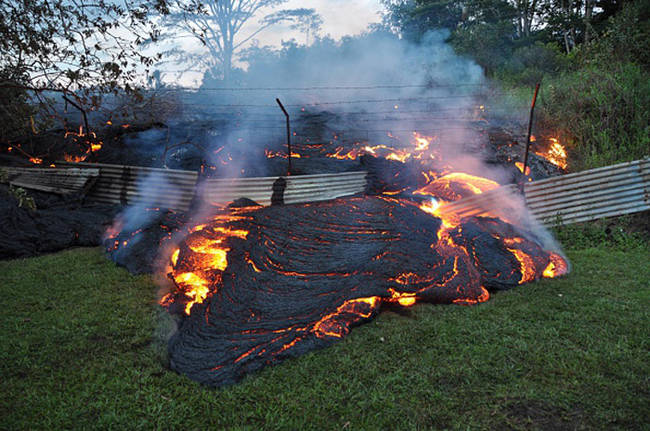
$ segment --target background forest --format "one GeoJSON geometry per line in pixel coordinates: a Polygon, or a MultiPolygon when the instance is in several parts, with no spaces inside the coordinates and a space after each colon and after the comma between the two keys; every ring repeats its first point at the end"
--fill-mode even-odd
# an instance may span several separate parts
{"type": "Polygon", "coordinates": [[[648,154],[650,129],[649,29],[650,5],[648,1],[486,0],[449,1],[417,0],[384,0],[382,22],[373,25],[363,34],[336,40],[322,34],[322,21],[313,9],[282,9],[284,1],[270,0],[222,2],[212,1],[162,0],[154,4],[132,1],[123,6],[102,2],[96,4],[26,1],[1,3],[0,36],[0,142],[5,148],[28,141],[45,130],[78,128],[79,120],[68,122],[70,112],[111,112],[104,117],[113,122],[120,115],[128,123],[160,122],[177,111],[184,90],[182,73],[199,72],[203,77],[195,82],[203,89],[260,86],[260,77],[267,76],[262,84],[278,85],[267,71],[316,55],[334,58],[365,41],[371,50],[373,38],[380,34],[422,45],[429,43],[428,33],[442,30],[456,53],[478,63],[492,84],[508,95],[493,104],[518,106],[529,103],[535,83],[542,82],[535,127],[556,134],[568,149],[570,170],[579,170],[640,158],[648,154]],[[302,31],[305,41],[293,39],[276,46],[266,46],[255,38],[264,30],[281,25],[302,31]],[[193,40],[204,49],[195,53],[177,42],[183,38],[193,40]]]}

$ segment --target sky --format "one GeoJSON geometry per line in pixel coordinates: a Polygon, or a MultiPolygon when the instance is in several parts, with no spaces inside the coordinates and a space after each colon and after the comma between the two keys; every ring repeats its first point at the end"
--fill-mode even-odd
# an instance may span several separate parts
{"type": "MultiPolygon", "coordinates": [[[[381,21],[380,13],[383,9],[379,0],[289,0],[277,9],[312,8],[321,16],[323,23],[318,36],[328,36],[338,40],[343,36],[360,34],[371,24],[381,21]]],[[[282,25],[276,25],[258,34],[255,41],[259,46],[265,46],[280,47],[282,41],[288,41],[294,38],[297,43],[303,44],[307,42],[305,34],[282,25]]],[[[187,72],[181,75],[174,73],[168,74],[165,79],[182,85],[193,86],[199,85],[202,73],[187,72]]],[[[186,38],[181,43],[182,48],[190,52],[195,51],[199,46],[193,38],[186,38]]],[[[250,23],[253,30],[257,19],[253,18],[250,23]]],[[[259,18],[263,17],[268,11],[261,11],[259,18]]],[[[313,34],[310,41],[313,40],[313,34]]]]}
{"type": "MultiPolygon", "coordinates": [[[[379,22],[380,18],[379,14],[382,9],[379,0],[290,0],[285,4],[286,8],[313,8],[323,18],[323,23],[321,35],[329,35],[336,39],[346,35],[353,35],[358,34],[367,28],[370,23],[379,22]]],[[[284,39],[290,38],[291,34],[287,32],[284,39]]],[[[295,37],[298,40],[300,36],[295,37]]]]}

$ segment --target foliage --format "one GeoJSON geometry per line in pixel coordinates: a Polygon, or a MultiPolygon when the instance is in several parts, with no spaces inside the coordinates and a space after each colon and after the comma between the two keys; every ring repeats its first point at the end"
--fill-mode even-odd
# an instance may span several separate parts
{"type": "Polygon", "coordinates": [[[650,226],[648,218],[650,214],[648,212],[576,224],[553,227],[554,236],[569,250],[578,250],[592,248],[599,248],[622,251],[638,250],[648,252],[650,245],[650,226]]]}
{"type": "Polygon", "coordinates": [[[139,48],[146,38],[156,38],[157,29],[151,26],[149,18],[150,9],[164,10],[165,6],[161,0],[154,3],[130,1],[119,4],[101,0],[97,2],[81,2],[33,0],[8,1],[2,0],[0,4],[0,48],[4,54],[0,60],[0,69],[4,71],[2,86],[25,86],[36,89],[52,89],[67,91],[91,87],[98,87],[111,90],[134,79],[140,65],[150,66],[154,59],[143,55],[139,48]]]}
{"type": "Polygon", "coordinates": [[[650,116],[650,87],[648,73],[650,61],[650,3],[642,1],[624,2],[609,0],[590,1],[552,0],[472,0],[461,2],[448,2],[436,0],[411,0],[407,1],[384,1],[387,8],[385,22],[415,41],[425,32],[436,26],[445,25],[452,29],[449,40],[457,52],[470,57],[482,66],[487,75],[498,79],[506,92],[512,93],[512,98],[527,105],[530,100],[529,91],[518,91],[523,87],[530,88],[537,82],[543,82],[536,118],[537,129],[559,135],[561,142],[568,144],[570,168],[574,171],[641,158],[648,155],[650,128],[647,120],[650,116]]]}
{"type": "Polygon", "coordinates": [[[608,27],[604,23],[621,9],[622,2],[614,0],[471,0],[460,2],[453,2],[442,0],[383,0],[385,7],[384,24],[411,40],[418,41],[427,31],[443,27],[451,30],[450,41],[459,52],[472,57],[492,76],[504,66],[506,70],[512,67],[510,63],[528,52],[519,50],[532,46],[537,51],[551,43],[569,53],[583,43],[588,44],[608,27]]]}
{"type": "Polygon", "coordinates": [[[161,39],[174,42],[181,34],[190,35],[198,40],[207,51],[203,54],[196,52],[189,53],[175,46],[166,53],[184,65],[186,71],[197,68],[206,69],[209,80],[222,80],[229,84],[232,80],[233,64],[239,51],[252,41],[254,37],[266,29],[280,23],[291,23],[292,28],[299,28],[306,32],[316,32],[323,22],[313,9],[302,8],[277,10],[265,15],[256,25],[252,25],[252,18],[266,9],[274,9],[288,0],[237,0],[224,2],[216,0],[203,1],[193,0],[171,0],[168,15],[162,20],[166,29],[161,39]]]}
{"type": "Polygon", "coordinates": [[[78,249],[24,260],[0,262],[0,284],[3,314],[0,320],[0,374],[4,385],[0,395],[0,414],[6,429],[120,428],[259,429],[642,429],[648,416],[648,312],[650,268],[647,249],[620,250],[597,244],[588,248],[568,250],[574,269],[567,277],[534,283],[494,295],[487,303],[473,307],[420,305],[404,310],[384,311],[373,322],[355,328],[348,337],[331,347],[296,358],[250,376],[239,384],[215,390],[204,388],[169,370],[164,363],[165,337],[174,324],[154,303],[156,287],[149,276],[132,276],[106,259],[100,250],[78,249]]]}
{"type": "Polygon", "coordinates": [[[486,74],[493,75],[504,63],[514,48],[514,45],[508,35],[512,34],[514,28],[511,22],[505,21],[499,21],[497,22],[487,22],[459,28],[453,33],[450,39],[451,45],[461,54],[469,56],[482,66],[486,74]]]}
{"type": "Polygon", "coordinates": [[[538,41],[533,44],[523,46],[514,50],[511,56],[506,56],[503,62],[494,74],[497,79],[502,82],[511,85],[524,85],[532,88],[545,77],[551,77],[559,73],[568,67],[569,61],[559,48],[555,43],[543,43],[538,41]]]}
{"type": "Polygon", "coordinates": [[[537,118],[538,127],[556,130],[560,135],[561,141],[568,144],[570,163],[573,170],[587,169],[641,158],[649,155],[650,143],[650,81],[647,74],[641,66],[628,63],[613,63],[609,65],[590,65],[575,71],[566,72],[557,77],[543,81],[537,118]]]}
{"type": "Polygon", "coordinates": [[[54,120],[59,121],[66,127],[66,107],[86,113],[98,109],[104,94],[122,89],[134,95],[134,82],[160,57],[143,53],[143,43],[147,40],[155,40],[159,32],[149,17],[153,9],[163,13],[166,9],[165,0],[150,2],[139,0],[116,2],[101,0],[94,2],[84,0],[72,2],[65,0],[0,0],[0,125],[0,143],[25,142],[43,129],[51,126],[54,120]]]}
{"type": "MultiPolygon", "coordinates": [[[[30,100],[28,92],[24,89],[16,86],[4,87],[0,85],[0,126],[0,142],[9,142],[22,136],[28,135],[32,130],[32,125],[37,112],[36,108],[29,103],[30,100]]],[[[27,78],[23,72],[13,70],[9,67],[2,67],[0,60],[0,83],[9,82],[26,82],[27,78]]]]}
{"type": "Polygon", "coordinates": [[[617,14],[611,17],[605,22],[603,34],[592,43],[581,46],[574,54],[574,59],[577,66],[581,66],[596,63],[604,65],[614,63],[632,62],[643,66],[647,71],[650,67],[650,2],[636,1],[627,5],[617,14]]]}
{"type": "Polygon", "coordinates": [[[16,187],[10,186],[10,193],[18,203],[18,207],[25,208],[32,210],[36,210],[36,206],[34,198],[29,196],[26,191],[26,190],[20,187],[16,187]]]}

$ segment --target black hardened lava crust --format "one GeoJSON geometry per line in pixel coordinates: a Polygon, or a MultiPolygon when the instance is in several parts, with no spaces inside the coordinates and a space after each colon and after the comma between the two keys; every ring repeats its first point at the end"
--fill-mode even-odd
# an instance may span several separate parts
{"type": "MultiPolygon", "coordinates": [[[[173,369],[207,385],[217,386],[236,382],[246,374],[268,365],[330,344],[349,332],[350,328],[372,317],[387,300],[404,295],[415,295],[418,300],[435,303],[476,303],[486,299],[486,287],[492,290],[508,288],[517,285],[522,276],[520,263],[503,242],[494,239],[515,236],[521,239],[518,246],[534,256],[535,277],[540,277],[549,260],[549,254],[543,250],[534,237],[495,218],[470,218],[448,232],[455,245],[447,238],[440,240],[441,220],[420,210],[417,206],[397,200],[378,197],[357,197],[318,203],[268,207],[252,210],[227,226],[233,229],[248,230],[246,239],[230,237],[225,245],[230,249],[227,268],[212,279],[211,294],[203,303],[193,305],[190,315],[183,318],[178,330],[169,343],[170,364],[173,369]]],[[[193,266],[191,252],[182,245],[177,271],[191,271],[193,266]]]]}

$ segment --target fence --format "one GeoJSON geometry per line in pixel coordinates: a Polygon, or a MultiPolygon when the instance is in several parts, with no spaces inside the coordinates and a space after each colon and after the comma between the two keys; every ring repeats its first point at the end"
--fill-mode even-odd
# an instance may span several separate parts
{"type": "MultiPolygon", "coordinates": [[[[526,203],[533,215],[545,225],[574,223],[650,210],[650,158],[639,160],[536,181],[525,185],[524,192],[526,203]]],[[[154,168],[101,164],[60,162],[56,171],[66,167],[99,169],[99,175],[88,193],[89,197],[100,202],[129,204],[139,201],[147,202],[153,207],[164,207],[187,211],[195,195],[198,178],[197,172],[154,168]]],[[[366,184],[366,171],[356,171],[332,174],[289,176],[282,188],[284,203],[297,203],[327,200],[364,192],[366,184]]],[[[276,177],[261,178],[207,179],[203,184],[205,197],[213,204],[228,202],[244,196],[263,205],[271,205],[276,177]]],[[[496,208],[503,210],[508,201],[508,196],[517,192],[515,185],[509,185],[443,205],[441,211],[452,212],[461,216],[481,215],[496,208]]],[[[4,168],[11,172],[22,173],[35,169],[15,168],[4,168]]]]}
{"type": "MultiPolygon", "coordinates": [[[[104,164],[59,162],[57,166],[73,166],[79,168],[98,168],[100,172],[98,179],[88,193],[89,197],[100,202],[130,204],[137,201],[144,202],[153,207],[162,207],[186,211],[194,198],[198,179],[197,172],[177,170],[104,164]]],[[[283,203],[297,203],[327,200],[363,192],[366,185],[366,171],[356,171],[331,174],[303,175],[284,177],[286,182],[282,187],[283,203]]],[[[258,177],[253,178],[207,179],[202,183],[203,195],[212,204],[227,203],[243,196],[262,205],[270,205],[272,200],[274,184],[279,177],[258,177]]]]}
{"type": "MultiPolygon", "coordinates": [[[[569,224],[650,210],[650,158],[545,179],[526,184],[524,188],[526,203],[533,215],[545,225],[569,224]]],[[[452,212],[461,216],[479,215],[508,200],[507,195],[516,192],[516,186],[508,185],[442,206],[441,211],[452,212]]]]}

